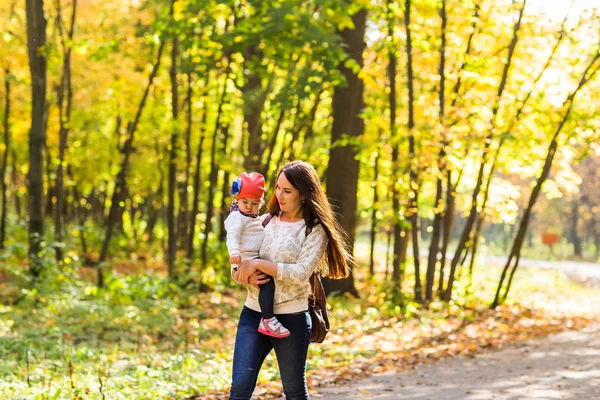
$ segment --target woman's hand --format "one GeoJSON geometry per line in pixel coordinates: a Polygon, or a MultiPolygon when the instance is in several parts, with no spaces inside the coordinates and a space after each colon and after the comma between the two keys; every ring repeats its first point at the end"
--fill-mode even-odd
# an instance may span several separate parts
{"type": "Polygon", "coordinates": [[[261,271],[257,271],[249,277],[249,284],[253,286],[258,289],[258,286],[265,283],[269,281],[270,278],[269,275],[265,274],[261,271]]]}
{"type": "MultiPolygon", "coordinates": [[[[269,281],[270,277],[269,275],[265,274],[260,271],[255,271],[249,278],[249,284],[253,286],[258,289],[258,286],[265,283],[269,281]]],[[[238,283],[242,283],[239,279],[239,271],[236,269],[232,269],[232,278],[238,283]]]]}
{"type": "Polygon", "coordinates": [[[246,261],[241,264],[238,268],[237,280],[241,283],[247,285],[250,283],[250,276],[257,271],[256,264],[256,260],[249,260],[251,261],[246,261]]]}

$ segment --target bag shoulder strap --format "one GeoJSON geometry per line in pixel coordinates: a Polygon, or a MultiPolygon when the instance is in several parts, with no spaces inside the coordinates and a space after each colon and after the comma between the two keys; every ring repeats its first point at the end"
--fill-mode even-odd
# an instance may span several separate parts
{"type": "Polygon", "coordinates": [[[322,310],[323,316],[328,329],[329,327],[329,321],[328,317],[327,308],[326,296],[322,282],[319,276],[316,272],[313,272],[310,279],[311,292],[309,296],[309,305],[313,307],[316,305],[322,310]]]}
{"type": "Polygon", "coordinates": [[[274,216],[273,214],[270,214],[266,217],[265,218],[262,223],[263,228],[266,227],[266,226],[271,220],[274,216]]]}
{"type": "Polygon", "coordinates": [[[305,237],[306,237],[312,232],[312,228],[314,227],[310,226],[307,225],[306,228],[305,233],[305,237]]]}

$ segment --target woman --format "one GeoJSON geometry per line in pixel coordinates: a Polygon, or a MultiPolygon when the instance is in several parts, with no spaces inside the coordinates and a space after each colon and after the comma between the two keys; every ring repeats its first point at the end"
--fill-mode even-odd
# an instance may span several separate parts
{"type": "Polygon", "coordinates": [[[305,376],[307,352],[310,341],[311,321],[308,311],[309,279],[318,267],[321,273],[335,279],[347,277],[349,272],[347,261],[349,257],[340,228],[336,221],[315,169],[308,162],[294,161],[284,165],[278,173],[275,192],[268,203],[267,212],[274,217],[265,225],[265,236],[260,251],[261,258],[245,262],[232,275],[237,282],[248,285],[248,295],[239,320],[234,353],[232,385],[230,399],[250,399],[255,386],[262,363],[271,350],[275,350],[286,399],[309,399],[305,376]],[[267,336],[258,332],[261,317],[257,286],[268,281],[267,275],[275,278],[276,286],[274,309],[277,319],[291,332],[288,337],[280,339],[267,336]]]}

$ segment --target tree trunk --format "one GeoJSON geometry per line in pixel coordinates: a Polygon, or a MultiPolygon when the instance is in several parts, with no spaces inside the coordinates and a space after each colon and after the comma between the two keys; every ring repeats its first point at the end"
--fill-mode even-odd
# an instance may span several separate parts
{"type": "Polygon", "coordinates": [[[244,101],[244,123],[247,129],[248,147],[247,155],[244,161],[244,169],[247,171],[259,171],[263,169],[261,161],[261,156],[264,151],[264,143],[262,139],[262,120],[261,115],[266,95],[262,88],[260,73],[249,65],[251,63],[257,64],[256,59],[261,58],[262,54],[257,45],[252,45],[247,48],[244,55],[246,62],[244,66],[247,75],[242,90],[244,101]]]}
{"type": "Polygon", "coordinates": [[[12,181],[13,190],[12,190],[14,201],[15,212],[19,220],[23,219],[21,200],[18,191],[19,186],[18,161],[16,152],[14,147],[11,152],[12,166],[11,183],[12,181]]]}
{"type": "Polygon", "coordinates": [[[31,120],[31,126],[29,134],[29,161],[28,184],[29,212],[29,252],[30,272],[36,278],[40,275],[42,268],[42,263],[40,258],[41,246],[44,236],[43,202],[44,195],[43,176],[43,150],[45,146],[46,77],[47,69],[45,52],[42,50],[46,43],[46,20],[44,14],[44,0],[26,0],[27,37],[29,61],[31,76],[31,93],[32,97],[31,120]]]}
{"type": "MultiPolygon", "coordinates": [[[[434,217],[428,257],[428,261],[426,273],[426,290],[425,299],[428,303],[433,300],[433,289],[435,277],[435,270],[439,248],[439,242],[441,235],[441,218],[443,210],[443,204],[442,200],[443,192],[443,179],[444,165],[446,153],[447,139],[442,131],[443,138],[442,138],[438,164],[438,175],[436,185],[436,197],[434,203],[434,217]]],[[[440,77],[440,85],[438,95],[440,105],[439,112],[439,116],[440,126],[444,127],[445,105],[445,74],[446,40],[446,27],[447,23],[446,8],[446,0],[442,0],[439,12],[441,21],[441,32],[440,61],[438,73],[440,77]]]]}
{"type": "MultiPolygon", "coordinates": [[[[145,235],[149,243],[152,243],[154,239],[154,228],[164,209],[164,171],[161,162],[159,158],[157,171],[159,176],[158,179],[159,185],[156,191],[153,195],[146,199],[148,203],[148,222],[145,231],[145,235]]],[[[155,138],[155,150],[158,157],[162,150],[159,144],[158,138],[155,138]]]]}
{"type": "Polygon", "coordinates": [[[492,138],[486,138],[486,144],[483,152],[480,166],[476,184],[471,198],[472,204],[470,213],[468,217],[456,250],[451,262],[447,285],[443,293],[442,298],[445,302],[450,300],[454,282],[456,269],[461,260],[465,256],[464,252],[468,245],[468,240],[470,237],[471,229],[477,216],[477,203],[483,180],[484,169],[487,162],[489,147],[492,138]]]}
{"type": "MultiPolygon", "coordinates": [[[[177,153],[179,130],[178,121],[179,123],[179,102],[177,74],[177,63],[179,47],[179,42],[176,36],[173,39],[170,74],[172,101],[172,129],[169,156],[168,189],[167,221],[168,229],[168,242],[167,261],[169,278],[173,280],[175,272],[175,261],[177,246],[177,231],[175,211],[177,179],[176,181],[177,167],[177,153]]],[[[175,0],[171,3],[174,4],[175,0]]]]}
{"type": "Polygon", "coordinates": [[[475,231],[471,239],[471,255],[469,267],[469,274],[468,289],[472,288],[474,267],[478,247],[479,239],[481,231],[486,215],[486,206],[489,195],[490,188],[494,173],[495,163],[498,158],[499,153],[501,144],[498,149],[493,163],[489,174],[489,178],[487,182],[486,187],[484,191],[484,197],[476,224],[475,231]]]}
{"type": "Polygon", "coordinates": [[[578,231],[579,219],[579,201],[573,201],[571,205],[571,217],[569,222],[570,226],[570,235],[571,243],[573,244],[574,256],[581,259],[582,255],[582,247],[581,238],[578,231]]]}
{"type": "Polygon", "coordinates": [[[420,273],[419,238],[419,225],[418,206],[419,184],[417,174],[416,155],[414,129],[415,124],[414,119],[414,76],[412,54],[412,41],[410,25],[411,21],[411,0],[405,0],[405,19],[404,17],[406,38],[407,64],[408,107],[408,122],[407,126],[409,135],[409,157],[410,163],[409,167],[410,187],[408,208],[406,213],[411,224],[414,263],[415,271],[415,300],[419,302],[422,301],[422,289],[420,273]]]}
{"type": "Polygon", "coordinates": [[[402,265],[406,263],[407,257],[408,245],[410,240],[411,234],[411,227],[402,227],[400,234],[401,238],[400,242],[398,246],[399,258],[400,264],[402,265]]]}
{"type": "MultiPolygon", "coordinates": [[[[445,172],[446,178],[446,205],[442,215],[441,227],[443,231],[441,240],[442,240],[440,255],[439,281],[437,290],[440,297],[443,296],[444,289],[446,257],[454,220],[455,201],[456,195],[454,192],[460,178],[455,185],[452,181],[452,171],[448,168],[445,172]]],[[[462,72],[465,70],[471,54],[473,39],[477,30],[477,26],[482,2],[478,2],[474,7],[470,32],[467,42],[467,46],[465,52],[465,56],[458,71],[458,76],[452,92],[451,108],[455,108],[460,96],[462,81],[462,72]]]]}
{"type": "Polygon", "coordinates": [[[558,147],[558,138],[561,131],[568,119],[576,96],[578,92],[585,84],[591,80],[600,68],[600,51],[596,51],[594,56],[582,75],[576,88],[567,98],[563,104],[564,114],[550,143],[542,171],[530,196],[527,208],[525,210],[520,223],[517,235],[513,244],[507,261],[503,269],[494,299],[490,308],[494,308],[505,301],[509,292],[513,278],[519,264],[520,255],[526,231],[528,227],[531,211],[536,202],[542,187],[550,172],[555,154],[558,147]],[[510,268],[510,275],[503,293],[501,293],[503,288],[505,278],[510,268]],[[512,264],[513,258],[515,261],[513,266],[512,264]]]}
{"type": "Polygon", "coordinates": [[[389,61],[387,70],[388,80],[390,87],[389,97],[390,117],[390,136],[392,148],[392,183],[391,187],[392,207],[392,224],[391,231],[394,244],[392,254],[392,279],[400,292],[403,279],[403,271],[401,267],[402,231],[402,223],[400,215],[400,196],[398,182],[400,178],[400,174],[398,165],[399,153],[399,139],[396,128],[397,106],[397,89],[396,85],[397,67],[397,59],[394,27],[396,23],[391,7],[392,1],[388,0],[387,4],[388,24],[388,36],[390,40],[388,51],[388,55],[389,61]]]}
{"type": "MultiPolygon", "coordinates": [[[[86,206],[89,202],[89,198],[93,193],[93,189],[87,199],[82,195],[75,184],[73,187],[73,207],[74,219],[78,226],[77,230],[80,238],[82,258],[86,263],[89,261],[85,227],[86,222],[89,211],[86,206]]],[[[66,170],[71,180],[74,180],[71,167],[66,170]]]]}
{"type": "Polygon", "coordinates": [[[8,164],[11,140],[10,126],[9,122],[11,110],[11,85],[12,75],[8,66],[5,70],[5,79],[4,83],[5,89],[5,103],[3,124],[4,130],[4,151],[2,157],[2,161],[0,175],[2,213],[0,223],[0,249],[5,249],[6,229],[6,220],[8,212],[7,207],[7,188],[6,173],[8,166],[8,164]]]}
{"type": "Polygon", "coordinates": [[[128,137],[124,144],[122,151],[123,155],[123,159],[118,173],[116,177],[115,187],[108,216],[106,219],[106,231],[99,257],[97,283],[98,287],[104,287],[104,278],[102,268],[102,264],[106,259],[115,224],[118,222],[118,218],[121,214],[122,206],[119,204],[123,201],[127,186],[126,178],[129,165],[129,159],[133,151],[133,143],[138,124],[140,119],[151,87],[159,69],[165,41],[161,39],[158,50],[157,57],[136,114],[134,121],[128,125],[128,137]]]}
{"type": "Polygon", "coordinates": [[[380,144],[374,161],[373,184],[372,183],[373,191],[373,204],[371,212],[370,246],[369,273],[370,278],[374,278],[374,274],[375,256],[374,258],[375,249],[377,226],[377,214],[379,206],[378,207],[379,200],[377,184],[379,175],[379,161],[380,153],[384,150],[380,144]]]}
{"type": "Polygon", "coordinates": [[[193,110],[192,106],[193,100],[193,92],[192,73],[188,71],[187,76],[188,83],[187,88],[187,121],[185,143],[186,157],[184,182],[180,191],[180,207],[178,215],[178,227],[179,249],[186,249],[187,237],[189,229],[188,224],[190,221],[188,188],[190,183],[190,176],[192,165],[191,136],[193,121],[193,110]]]}
{"type": "MultiPolygon", "coordinates": [[[[45,200],[46,204],[44,214],[44,216],[50,216],[54,214],[54,205],[53,200],[55,197],[55,183],[53,177],[54,162],[53,158],[53,154],[49,151],[47,141],[44,146],[44,153],[45,171],[46,175],[45,180],[45,200]]],[[[44,114],[44,126],[45,138],[47,138],[48,123],[49,117],[50,102],[46,98],[46,102],[44,114]]]]}
{"type": "Polygon", "coordinates": [[[442,236],[442,244],[440,252],[439,281],[437,290],[440,297],[443,295],[445,276],[445,267],[447,259],[447,251],[454,221],[455,201],[456,196],[455,189],[457,185],[453,184],[452,179],[452,170],[446,170],[446,205],[442,220],[442,227],[443,231],[442,236]]]}
{"type": "Polygon", "coordinates": [[[61,39],[63,59],[63,66],[61,80],[58,90],[59,128],[59,161],[57,165],[55,188],[55,195],[56,199],[54,224],[55,238],[55,252],[57,262],[61,263],[63,259],[62,245],[64,234],[64,214],[65,198],[64,185],[65,153],[67,146],[70,127],[71,108],[73,95],[72,91],[71,76],[71,59],[72,43],[74,35],[77,0],[73,0],[72,5],[72,11],[69,31],[66,36],[63,30],[62,8],[60,0],[56,0],[56,25],[61,39]]]}
{"type": "Polygon", "coordinates": [[[393,230],[393,226],[392,227],[391,225],[387,231],[386,250],[385,269],[385,274],[384,279],[387,283],[388,278],[390,274],[390,254],[393,250],[394,249],[390,250],[392,247],[393,230]]]}
{"type": "MultiPolygon", "coordinates": [[[[202,117],[202,121],[200,129],[200,137],[196,155],[196,162],[193,183],[193,189],[192,206],[190,218],[190,229],[189,234],[187,237],[187,250],[186,255],[187,263],[186,272],[190,273],[194,258],[193,249],[193,244],[195,235],[196,223],[196,219],[200,208],[198,207],[201,187],[200,182],[200,178],[202,155],[203,145],[205,138],[205,130],[208,111],[207,100],[208,96],[205,97],[204,104],[204,112],[202,117]]],[[[207,78],[207,85],[209,75],[208,70],[206,74],[207,78]]]]}
{"type": "MultiPolygon", "coordinates": [[[[528,230],[527,238],[527,242],[526,246],[530,247],[528,248],[533,248],[534,246],[534,233],[532,230],[528,230]]],[[[530,224],[534,224],[536,217],[535,219],[536,216],[534,212],[532,212],[530,218],[530,224]]]]}
{"type": "MultiPolygon", "coordinates": [[[[10,119],[11,109],[11,82],[14,77],[10,69],[10,62],[7,61],[4,71],[5,101],[4,117],[3,121],[4,133],[4,151],[2,157],[2,161],[0,174],[1,194],[1,200],[2,214],[0,218],[0,249],[5,249],[6,231],[6,221],[8,213],[8,184],[6,174],[8,167],[9,159],[9,155],[12,150],[11,145],[10,119]]],[[[12,19],[14,15],[14,9],[17,1],[15,0],[10,3],[9,19],[12,19]]],[[[16,159],[13,158],[13,173],[16,177],[16,159]]],[[[16,184],[14,185],[15,199],[18,200],[16,193],[16,184]]]]}
{"type": "MultiPolygon", "coordinates": [[[[327,191],[334,207],[338,212],[338,221],[350,240],[350,250],[353,254],[356,224],[357,192],[359,169],[359,161],[355,158],[357,151],[353,145],[331,147],[327,173],[327,191]]],[[[337,67],[345,78],[347,83],[345,87],[337,86],[334,91],[333,102],[333,122],[331,138],[332,144],[337,142],[344,134],[352,138],[359,138],[364,132],[364,122],[360,116],[364,103],[363,95],[364,85],[360,77],[351,69],[342,63],[337,67]]],[[[366,27],[367,11],[364,7],[352,15],[353,29],[344,29],[340,34],[348,55],[362,68],[363,64],[363,51],[365,47],[364,36],[366,27]]],[[[358,297],[358,293],[355,287],[352,270],[348,278],[338,280],[324,279],[323,283],[326,293],[336,292],[349,293],[354,296],[358,297]]]]}
{"type": "MultiPolygon", "coordinates": [[[[230,197],[230,190],[231,186],[230,177],[230,170],[223,170],[223,179],[222,190],[221,205],[219,215],[219,242],[225,242],[227,233],[224,224],[229,212],[229,208],[228,204],[230,197]]],[[[229,144],[228,145],[229,137],[229,125],[226,125],[223,129],[223,141],[221,153],[225,158],[232,157],[228,150],[229,144]]]]}

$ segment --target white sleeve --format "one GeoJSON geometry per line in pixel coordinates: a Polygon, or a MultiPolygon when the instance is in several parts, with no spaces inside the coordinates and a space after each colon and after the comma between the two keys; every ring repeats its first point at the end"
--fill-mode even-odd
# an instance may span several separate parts
{"type": "Polygon", "coordinates": [[[312,274],[316,269],[325,253],[328,243],[328,239],[325,231],[319,223],[313,228],[311,232],[306,238],[304,242],[297,262],[292,264],[286,263],[278,263],[277,280],[288,280],[301,284],[307,282],[312,274]]]}
{"type": "Polygon", "coordinates": [[[246,219],[240,212],[234,211],[228,216],[224,223],[225,228],[227,232],[226,239],[226,243],[229,255],[240,254],[240,240],[242,231],[245,225],[246,219]]]}

